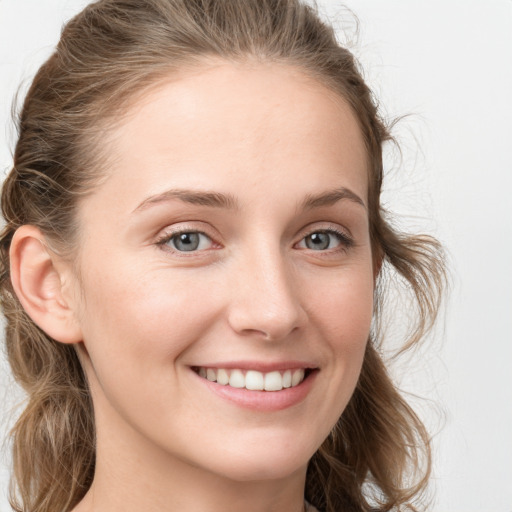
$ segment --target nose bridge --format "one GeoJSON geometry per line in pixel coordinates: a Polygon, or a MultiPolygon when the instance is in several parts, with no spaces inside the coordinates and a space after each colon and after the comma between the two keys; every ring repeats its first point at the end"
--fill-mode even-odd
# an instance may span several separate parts
{"type": "Polygon", "coordinates": [[[289,261],[278,243],[272,243],[267,240],[258,242],[256,249],[251,243],[251,250],[244,250],[240,256],[237,267],[236,280],[229,318],[231,326],[238,332],[244,334],[258,334],[266,339],[275,340],[283,338],[300,326],[304,313],[302,309],[297,287],[293,277],[293,270],[289,261]]]}

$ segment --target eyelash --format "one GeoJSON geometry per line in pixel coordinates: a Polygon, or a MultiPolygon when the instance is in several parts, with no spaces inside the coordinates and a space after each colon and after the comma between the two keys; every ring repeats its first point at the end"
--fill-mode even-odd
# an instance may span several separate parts
{"type": "Polygon", "coordinates": [[[193,253],[202,252],[196,249],[191,251],[181,251],[175,247],[170,247],[169,245],[173,239],[177,239],[180,235],[198,235],[206,237],[210,240],[213,245],[216,244],[211,237],[205,233],[196,229],[182,229],[177,231],[169,233],[165,233],[162,237],[156,240],[155,244],[165,250],[176,253],[181,254],[185,254],[188,252],[193,253]]]}
{"type": "MultiPolygon", "coordinates": [[[[339,241],[339,247],[317,251],[306,247],[304,248],[314,252],[322,253],[333,252],[345,252],[354,246],[354,240],[346,233],[340,230],[331,227],[313,230],[304,235],[294,247],[303,242],[309,237],[316,234],[324,234],[333,235],[339,241]]],[[[155,245],[165,250],[179,254],[184,255],[188,252],[192,253],[192,254],[205,251],[209,249],[196,249],[189,251],[181,251],[175,247],[170,247],[168,244],[181,235],[198,235],[206,237],[210,240],[211,244],[215,245],[213,238],[203,232],[196,229],[184,229],[173,232],[164,234],[162,237],[156,240],[155,245]]]]}
{"type": "Polygon", "coordinates": [[[309,237],[316,234],[324,234],[333,235],[339,241],[339,246],[334,248],[323,250],[315,251],[314,249],[310,249],[311,251],[316,252],[322,253],[331,252],[338,252],[342,251],[345,252],[354,246],[354,240],[347,233],[342,231],[335,228],[329,227],[331,228],[324,228],[316,229],[310,232],[302,237],[299,243],[303,243],[309,237]]]}

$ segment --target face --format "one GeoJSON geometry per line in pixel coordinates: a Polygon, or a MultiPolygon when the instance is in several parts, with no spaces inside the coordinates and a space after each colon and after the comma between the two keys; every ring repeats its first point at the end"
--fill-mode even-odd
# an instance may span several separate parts
{"type": "Polygon", "coordinates": [[[93,394],[99,442],[128,443],[140,462],[150,453],[169,464],[180,463],[235,480],[281,478],[303,469],[343,411],[356,385],[370,328],[373,305],[374,278],[367,212],[367,168],[364,144],[354,116],[342,99],[295,69],[270,64],[238,65],[220,62],[161,84],[135,105],[106,141],[113,162],[106,181],[80,206],[80,289],[75,312],[83,333],[84,363],[93,394]]]}

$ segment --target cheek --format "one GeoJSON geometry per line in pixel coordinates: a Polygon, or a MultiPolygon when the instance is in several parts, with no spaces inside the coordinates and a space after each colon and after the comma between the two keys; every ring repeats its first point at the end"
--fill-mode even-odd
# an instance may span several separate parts
{"type": "Polygon", "coordinates": [[[340,270],[328,280],[321,279],[316,281],[317,286],[309,288],[310,292],[308,296],[309,316],[312,325],[316,326],[318,336],[320,340],[317,347],[318,352],[323,351],[325,366],[318,376],[323,376],[322,398],[314,413],[324,420],[317,441],[325,439],[346,408],[358,381],[370,332],[373,313],[374,287],[370,264],[356,268],[352,267],[340,270]]]}
{"type": "Polygon", "coordinates": [[[170,359],[174,359],[196,339],[200,338],[201,334],[216,319],[218,306],[208,284],[201,279],[192,279],[190,275],[171,272],[165,269],[139,273],[133,268],[125,270],[118,268],[115,273],[98,273],[93,286],[89,286],[85,291],[84,340],[89,351],[94,350],[94,345],[100,344],[102,353],[107,352],[121,360],[132,361],[134,369],[144,367],[144,361],[153,366],[157,361],[168,363],[170,359]]]}
{"type": "Polygon", "coordinates": [[[372,273],[364,269],[357,272],[348,269],[345,272],[341,272],[327,280],[323,280],[322,285],[310,288],[308,304],[310,316],[316,319],[316,323],[321,326],[325,339],[329,340],[335,350],[345,351],[360,350],[362,345],[366,343],[369,333],[373,314],[374,298],[374,285],[372,273]]]}
{"type": "Polygon", "coordinates": [[[368,264],[356,271],[352,268],[338,274],[322,287],[317,287],[317,292],[310,295],[310,317],[320,330],[319,334],[327,351],[330,362],[328,371],[329,385],[325,394],[331,399],[325,401],[338,404],[324,412],[329,418],[328,424],[334,424],[346,406],[358,381],[370,332],[373,314],[374,294],[373,275],[368,264]]]}

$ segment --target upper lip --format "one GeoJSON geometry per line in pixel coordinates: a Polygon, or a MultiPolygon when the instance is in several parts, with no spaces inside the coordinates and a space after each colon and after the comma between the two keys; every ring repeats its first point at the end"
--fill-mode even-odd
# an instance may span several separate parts
{"type": "Polygon", "coordinates": [[[289,360],[283,361],[275,361],[271,362],[242,360],[240,361],[229,361],[213,362],[202,364],[193,365],[193,367],[200,368],[209,368],[226,369],[255,370],[263,373],[267,373],[273,371],[282,371],[294,369],[315,369],[319,367],[312,362],[296,361],[289,360]]]}

